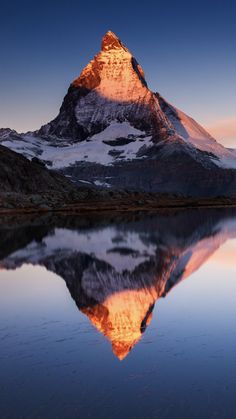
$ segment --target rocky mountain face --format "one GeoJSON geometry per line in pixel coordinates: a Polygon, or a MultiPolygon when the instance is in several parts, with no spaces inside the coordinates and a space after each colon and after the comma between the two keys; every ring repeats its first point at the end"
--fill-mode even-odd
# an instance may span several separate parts
{"type": "Polygon", "coordinates": [[[6,130],[0,131],[0,142],[31,159],[36,156],[51,168],[68,175],[79,185],[85,184],[104,188],[123,189],[134,191],[156,193],[167,193],[190,197],[213,197],[225,196],[231,198],[236,196],[236,153],[220,145],[198,124],[191,118],[170,104],[158,93],[154,93],[148,88],[143,70],[132,54],[113,32],[108,31],[103,38],[101,50],[82,71],[79,77],[72,82],[62,104],[59,114],[55,119],[42,127],[36,132],[22,135],[6,130]]]}
{"type": "Polygon", "coordinates": [[[16,269],[26,263],[42,266],[64,279],[72,297],[81,311],[88,317],[94,326],[110,340],[114,353],[122,360],[140,339],[151,320],[153,308],[158,299],[165,296],[174,286],[200,268],[215,251],[228,240],[236,236],[236,214],[234,209],[226,210],[193,210],[146,216],[135,216],[100,219],[67,216],[61,217],[32,219],[31,223],[19,224],[14,227],[14,222],[5,222],[0,228],[1,245],[0,250],[0,269],[16,269]]]}
{"type": "MultiPolygon", "coordinates": [[[[152,92],[148,89],[143,70],[129,51],[116,36],[115,34],[109,31],[104,37],[102,41],[101,51],[94,58],[83,70],[80,76],[72,83],[64,100],[58,116],[55,120],[40,129],[39,134],[53,135],[64,138],[66,137],[71,138],[76,141],[85,139],[105,130],[112,122],[116,122],[120,124],[123,122],[130,122],[132,126],[146,134],[159,135],[162,139],[171,134],[172,128],[161,109],[158,100],[152,92]]],[[[122,136],[122,129],[119,135],[122,136]]]]}

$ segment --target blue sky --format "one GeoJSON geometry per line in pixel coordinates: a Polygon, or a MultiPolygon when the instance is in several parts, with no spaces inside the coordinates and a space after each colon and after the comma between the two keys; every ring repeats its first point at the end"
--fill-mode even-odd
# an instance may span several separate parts
{"type": "MultiPolygon", "coordinates": [[[[20,131],[35,129],[56,116],[69,84],[100,48],[101,38],[108,29],[114,31],[131,50],[144,69],[149,86],[154,90],[159,92],[167,99],[206,126],[219,126],[228,128],[229,124],[235,124],[235,141],[236,143],[236,26],[235,22],[236,10],[236,2],[227,0],[223,1],[152,1],[148,0],[144,2],[130,1],[68,1],[52,0],[38,2],[25,0],[12,2],[1,0],[1,17],[0,34],[1,44],[0,67],[0,126],[15,128],[20,131]]],[[[230,136],[234,136],[233,127],[230,136]]]]}

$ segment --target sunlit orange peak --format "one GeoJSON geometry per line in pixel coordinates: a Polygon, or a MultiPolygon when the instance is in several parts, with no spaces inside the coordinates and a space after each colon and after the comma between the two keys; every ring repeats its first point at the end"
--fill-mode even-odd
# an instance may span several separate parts
{"type": "Polygon", "coordinates": [[[141,290],[129,290],[115,293],[109,297],[101,304],[81,310],[87,315],[94,326],[109,339],[112,345],[113,353],[122,361],[137,343],[140,339],[145,328],[150,322],[152,314],[153,305],[157,297],[155,290],[151,288],[149,290],[145,289],[141,290]]]}
{"type": "Polygon", "coordinates": [[[115,33],[109,30],[110,31],[107,31],[102,40],[102,44],[101,47],[103,51],[106,51],[114,49],[122,49],[126,51],[127,51],[127,49],[115,33]]]}

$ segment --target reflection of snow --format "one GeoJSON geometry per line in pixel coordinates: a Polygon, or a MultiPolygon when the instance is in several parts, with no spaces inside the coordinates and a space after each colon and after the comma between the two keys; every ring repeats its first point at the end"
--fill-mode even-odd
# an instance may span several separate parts
{"type": "Polygon", "coordinates": [[[119,273],[125,270],[132,271],[140,264],[151,257],[155,255],[156,246],[152,244],[147,243],[147,234],[142,241],[142,236],[134,232],[125,232],[121,234],[115,227],[108,227],[101,230],[89,231],[90,232],[74,231],[63,229],[56,229],[54,234],[46,237],[39,243],[34,241],[23,249],[12,254],[8,259],[8,264],[14,266],[17,262],[22,261],[35,264],[40,262],[43,258],[55,255],[59,252],[73,252],[75,251],[88,254],[108,263],[119,273]]]}
{"type": "MultiPolygon", "coordinates": [[[[40,242],[33,241],[23,249],[15,252],[5,260],[2,265],[12,269],[22,263],[41,264],[45,258],[52,256],[64,255],[76,252],[84,253],[99,260],[108,263],[119,275],[126,270],[131,273],[141,264],[153,257],[158,257],[158,250],[160,247],[159,238],[155,243],[152,231],[142,232],[138,232],[126,230],[119,230],[119,227],[111,226],[102,228],[87,230],[73,230],[58,228],[51,234],[47,236],[40,242]]],[[[235,219],[227,219],[216,224],[211,235],[207,234],[207,237],[195,235],[185,248],[182,244],[179,249],[178,242],[174,237],[164,245],[171,249],[170,251],[175,253],[178,259],[175,264],[171,277],[182,278],[186,278],[196,270],[224,243],[229,239],[236,237],[236,223],[235,219]]]]}
{"type": "Polygon", "coordinates": [[[228,240],[236,237],[236,219],[230,219],[219,222],[215,227],[216,234],[213,234],[209,237],[203,239],[195,243],[187,248],[180,257],[175,269],[172,274],[177,276],[181,275],[182,279],[189,277],[192,273],[199,269],[214,253],[217,250],[228,240]]]}

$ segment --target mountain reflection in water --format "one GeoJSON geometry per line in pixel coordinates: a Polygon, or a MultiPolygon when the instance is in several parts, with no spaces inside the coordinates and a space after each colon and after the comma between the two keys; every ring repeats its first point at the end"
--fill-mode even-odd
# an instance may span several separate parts
{"type": "Polygon", "coordinates": [[[0,269],[15,269],[27,263],[43,266],[63,278],[79,310],[83,312],[97,329],[111,342],[113,352],[120,360],[124,359],[141,337],[151,320],[155,302],[161,297],[165,297],[172,287],[189,276],[203,264],[227,240],[236,236],[236,209],[200,209],[149,215],[116,216],[112,218],[71,216],[44,216],[30,219],[5,219],[0,228],[0,240],[1,244],[0,255],[0,269]]]}

